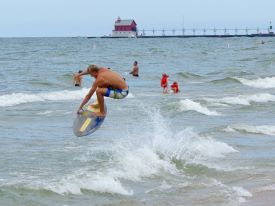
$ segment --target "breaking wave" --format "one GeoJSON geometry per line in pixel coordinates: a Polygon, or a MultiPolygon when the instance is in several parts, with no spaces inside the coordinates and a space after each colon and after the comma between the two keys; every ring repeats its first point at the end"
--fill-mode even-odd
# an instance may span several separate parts
{"type": "MultiPolygon", "coordinates": [[[[83,88],[80,90],[74,90],[72,91],[68,90],[56,91],[52,92],[36,93],[31,94],[25,93],[15,93],[3,95],[0,96],[0,107],[8,107],[17,105],[25,103],[39,102],[48,101],[59,101],[74,100],[81,99],[86,95],[89,90],[88,88],[83,88]]],[[[129,92],[128,98],[133,98],[134,96],[130,93],[129,92]]]]}
{"type": "Polygon", "coordinates": [[[222,115],[216,111],[209,110],[207,107],[203,106],[200,103],[187,99],[184,100],[181,100],[180,103],[180,110],[183,111],[195,111],[202,114],[210,116],[217,116],[222,115]]]}
{"type": "Polygon", "coordinates": [[[0,107],[5,107],[14,106],[19,104],[35,102],[50,101],[55,101],[70,100],[79,99],[83,98],[85,94],[90,90],[88,89],[84,88],[80,90],[71,91],[67,90],[51,92],[39,93],[34,94],[20,93],[15,93],[3,95],[0,96],[0,107]]]}
{"type": "MultiPolygon", "coordinates": [[[[183,172],[184,168],[177,166],[177,162],[181,162],[181,164],[187,164],[202,165],[209,168],[224,171],[230,171],[234,170],[231,165],[224,162],[223,160],[228,154],[238,152],[232,147],[224,142],[218,141],[209,136],[202,136],[198,134],[191,128],[186,128],[176,132],[169,128],[169,121],[163,118],[158,111],[152,111],[150,115],[150,124],[142,131],[142,135],[133,133],[128,134],[132,137],[138,136],[139,138],[122,139],[123,141],[117,140],[111,143],[113,147],[109,150],[103,149],[98,150],[99,154],[103,154],[108,155],[100,167],[95,167],[88,164],[72,171],[64,174],[59,177],[54,176],[46,178],[44,172],[40,178],[34,179],[28,176],[22,180],[22,176],[18,176],[18,179],[15,185],[21,185],[25,187],[37,190],[47,190],[59,194],[70,194],[81,195],[83,191],[88,190],[100,193],[120,194],[121,195],[130,196],[134,194],[134,190],[130,185],[124,183],[129,181],[136,182],[141,182],[146,178],[152,178],[161,174],[170,174],[184,178],[183,172]],[[146,139],[145,142],[142,138],[146,139]]],[[[88,146],[82,149],[78,159],[85,162],[91,162],[95,156],[86,151],[95,150],[88,146]]],[[[14,182],[8,185],[14,185],[14,182]]]]}
{"type": "Polygon", "coordinates": [[[242,78],[236,77],[234,77],[232,78],[237,80],[244,85],[256,88],[264,89],[275,88],[275,77],[270,77],[260,78],[252,80],[250,80],[242,78]]]}
{"type": "Polygon", "coordinates": [[[205,98],[206,101],[213,103],[225,104],[232,105],[251,105],[251,103],[259,103],[274,102],[275,100],[275,96],[271,94],[267,93],[259,93],[261,94],[245,95],[240,95],[232,97],[227,97],[214,99],[210,98],[205,98]]]}

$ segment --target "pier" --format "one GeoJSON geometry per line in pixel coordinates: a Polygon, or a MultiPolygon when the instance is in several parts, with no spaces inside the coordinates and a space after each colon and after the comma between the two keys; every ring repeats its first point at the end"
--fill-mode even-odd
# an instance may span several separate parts
{"type": "Polygon", "coordinates": [[[237,28],[231,29],[233,28],[223,28],[225,29],[217,28],[212,28],[194,29],[196,28],[190,29],[157,29],[151,29],[147,30],[143,29],[138,32],[137,38],[169,38],[173,37],[180,38],[201,37],[274,37],[275,35],[273,31],[272,30],[272,26],[268,27],[270,28],[245,28],[241,29],[237,28]]]}
{"type": "MultiPolygon", "coordinates": [[[[270,25],[265,28],[256,27],[258,28],[247,28],[249,27],[241,28],[215,28],[217,27],[209,28],[185,28],[183,24],[182,29],[174,29],[176,28],[170,29],[144,29],[138,30],[136,22],[132,19],[124,20],[118,17],[114,25],[114,29],[111,34],[113,35],[103,36],[99,38],[184,38],[207,37],[220,37],[218,38],[227,37],[275,37],[273,30],[272,23],[270,20],[270,25]]],[[[87,37],[90,38],[97,38],[95,37],[87,37]]]]}

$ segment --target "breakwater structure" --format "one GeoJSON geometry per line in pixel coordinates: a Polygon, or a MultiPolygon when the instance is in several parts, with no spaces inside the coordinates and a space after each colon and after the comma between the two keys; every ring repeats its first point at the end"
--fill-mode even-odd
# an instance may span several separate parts
{"type": "MultiPolygon", "coordinates": [[[[127,20],[122,20],[119,16],[114,25],[114,29],[111,35],[99,37],[102,38],[183,38],[206,37],[220,37],[218,38],[227,37],[275,37],[273,30],[272,22],[270,20],[270,25],[266,28],[259,28],[261,27],[253,28],[247,28],[249,27],[241,28],[203,28],[199,29],[195,28],[187,28],[177,29],[144,29],[138,30],[135,20],[131,19],[127,20]]],[[[96,38],[94,37],[87,37],[90,38],[96,38]]]]}
{"type": "Polygon", "coordinates": [[[158,30],[154,29],[148,30],[143,29],[140,32],[137,36],[137,38],[170,38],[175,37],[180,38],[201,37],[275,37],[275,35],[273,31],[272,30],[272,25],[271,25],[267,28],[241,28],[243,29],[237,28],[223,28],[225,29],[219,28],[211,28],[195,29],[197,28],[189,29],[169,29],[171,30],[164,29],[158,30]]]}

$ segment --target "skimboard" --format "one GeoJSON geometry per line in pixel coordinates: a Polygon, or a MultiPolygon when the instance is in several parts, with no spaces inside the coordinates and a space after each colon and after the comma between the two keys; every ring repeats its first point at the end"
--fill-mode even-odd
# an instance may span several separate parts
{"type": "MultiPolygon", "coordinates": [[[[102,117],[97,116],[93,113],[96,113],[100,111],[99,106],[97,100],[96,100],[85,109],[84,110],[81,114],[78,114],[74,122],[73,129],[75,135],[79,137],[84,136],[91,134],[97,130],[102,124],[106,116],[102,117]]],[[[104,108],[105,106],[105,110],[107,113],[107,108],[105,103],[104,108]]]]}

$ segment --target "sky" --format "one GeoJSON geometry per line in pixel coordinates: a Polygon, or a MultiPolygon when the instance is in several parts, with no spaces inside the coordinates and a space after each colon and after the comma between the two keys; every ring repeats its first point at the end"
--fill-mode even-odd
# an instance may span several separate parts
{"type": "Polygon", "coordinates": [[[85,36],[101,36],[111,34],[115,21],[118,16],[122,19],[134,19],[140,31],[150,29],[182,29],[183,25],[186,29],[201,28],[268,28],[270,20],[275,23],[275,0],[137,0],[133,1],[129,0],[0,0],[0,37],[52,37],[85,36]]]}

